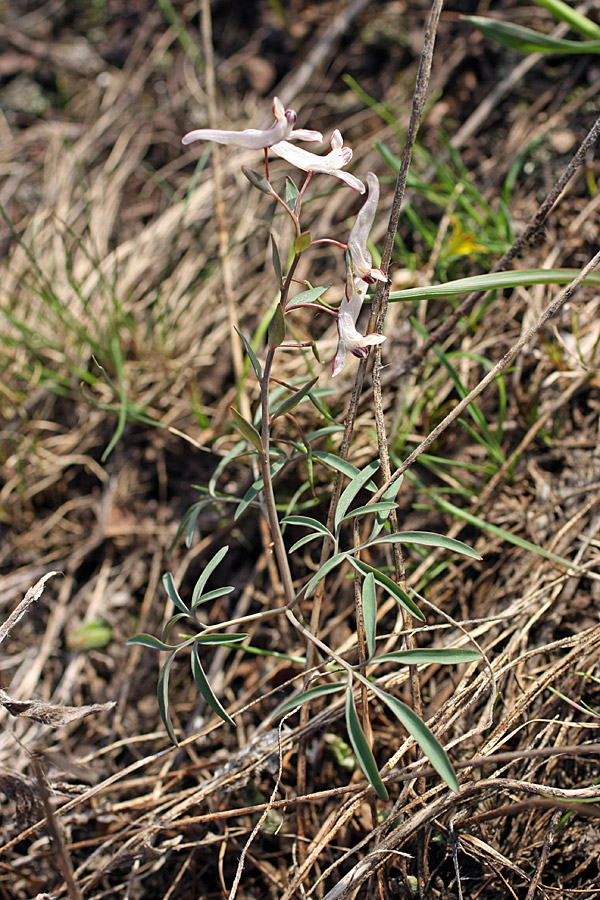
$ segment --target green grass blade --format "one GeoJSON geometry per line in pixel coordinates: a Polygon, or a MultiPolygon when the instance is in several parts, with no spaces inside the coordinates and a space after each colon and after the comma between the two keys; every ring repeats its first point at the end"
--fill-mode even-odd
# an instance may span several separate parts
{"type": "Polygon", "coordinates": [[[431,497],[440,507],[454,516],[476,526],[482,530],[500,537],[510,543],[566,568],[570,570],[577,570],[576,564],[551,552],[539,547],[531,542],[490,523],[463,510],[432,492],[431,497]]]}
{"type": "Polygon", "coordinates": [[[572,29],[592,39],[600,40],[600,27],[586,16],[580,13],[570,5],[560,0],[533,0],[537,5],[551,12],[555,19],[569,24],[572,29]]]}
{"type": "MultiPolygon", "coordinates": [[[[563,269],[549,270],[539,269],[491,273],[468,277],[447,282],[443,284],[411,288],[400,291],[391,292],[389,297],[390,301],[402,301],[443,298],[457,296],[475,291],[482,291],[542,284],[569,284],[581,271],[576,269],[563,269]]],[[[600,274],[592,273],[584,280],[583,284],[600,285],[600,274]]]]}
{"type": "Polygon", "coordinates": [[[600,54],[600,40],[586,41],[575,41],[553,37],[513,23],[477,16],[462,16],[467,21],[487,37],[503,45],[515,50],[526,53],[542,53],[573,54],[582,55],[587,53],[600,54]]]}

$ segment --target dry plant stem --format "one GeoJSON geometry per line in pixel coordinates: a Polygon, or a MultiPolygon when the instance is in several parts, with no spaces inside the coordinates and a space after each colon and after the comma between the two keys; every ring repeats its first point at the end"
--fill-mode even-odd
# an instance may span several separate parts
{"type": "Polygon", "coordinates": [[[552,816],[550,821],[536,870],[528,890],[525,900],[534,900],[537,892],[538,885],[549,855],[554,839],[556,833],[556,829],[563,814],[560,810],[556,810],[552,816]]]}
{"type": "MultiPolygon", "coordinates": [[[[410,120],[398,174],[381,264],[383,271],[388,272],[413,151],[428,92],[435,41],[443,0],[434,0],[425,34],[413,98],[410,120]]],[[[382,370],[381,349],[379,344],[375,349],[373,372],[373,394],[375,419],[379,453],[383,478],[387,482],[391,477],[391,469],[383,406],[381,375],[382,370]]],[[[389,282],[378,286],[367,329],[382,333],[388,304],[389,282]]],[[[410,667],[411,700],[414,712],[422,719],[423,713],[418,667],[410,667]]],[[[419,895],[424,897],[427,881],[426,846],[424,841],[419,841],[417,851],[417,860],[419,895]]],[[[404,563],[400,544],[393,544],[395,579],[401,588],[406,589],[404,563]]],[[[393,531],[400,530],[396,510],[390,512],[390,523],[393,531]]],[[[414,637],[410,632],[405,643],[410,650],[416,647],[414,637]]],[[[420,779],[417,784],[418,793],[424,793],[426,787],[424,779],[420,779]]],[[[409,616],[406,612],[403,616],[403,629],[408,629],[410,625],[409,616]]]]}
{"type": "Polygon", "coordinates": [[[507,368],[521,351],[551,318],[555,316],[566,302],[570,299],[584,279],[600,264],[600,251],[590,261],[579,274],[558,296],[544,311],[533,326],[522,336],[476,386],[415,449],[379,490],[370,498],[369,503],[373,503],[379,501],[385,490],[391,486],[446,429],[485,388],[503,371],[507,368]]]}
{"type": "Polygon", "coordinates": [[[458,793],[446,793],[443,797],[432,800],[428,805],[418,810],[381,841],[376,851],[369,852],[366,856],[341,878],[336,886],[326,894],[324,900],[341,900],[351,891],[356,891],[385,861],[387,853],[400,847],[418,831],[439,816],[448,813],[459,804],[463,804],[482,793],[490,792],[495,796],[517,791],[545,799],[554,798],[557,808],[564,808],[565,801],[571,805],[574,801],[596,799],[600,798],[600,791],[599,787],[570,790],[561,789],[534,783],[503,778],[489,778],[463,786],[458,793]]]}
{"type": "MultiPolygon", "coordinates": [[[[580,146],[567,167],[525,228],[509,249],[493,267],[492,272],[503,271],[524,248],[540,228],[551,211],[568,183],[600,136],[600,117],[599,117],[580,146]]],[[[384,384],[390,383],[416,366],[420,364],[434,344],[439,343],[447,338],[461,319],[470,313],[477,301],[485,295],[487,291],[477,291],[468,295],[459,306],[425,341],[418,351],[407,358],[401,365],[385,375],[384,384]]]]}
{"type": "Polygon", "coordinates": [[[36,778],[38,790],[45,814],[47,827],[55,850],[59,867],[65,882],[70,900],[81,900],[81,894],[75,881],[72,865],[56,820],[50,799],[43,770],[40,761],[36,756],[32,756],[31,760],[36,778]]]}

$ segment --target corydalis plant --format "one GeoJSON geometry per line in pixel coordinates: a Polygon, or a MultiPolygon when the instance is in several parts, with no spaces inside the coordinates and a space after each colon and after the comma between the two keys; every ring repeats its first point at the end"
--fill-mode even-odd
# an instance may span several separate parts
{"type": "MultiPolygon", "coordinates": [[[[437,546],[478,559],[478,554],[456,540],[419,532],[382,533],[400,485],[395,483],[376,504],[353,505],[360,491],[376,491],[372,478],[380,463],[372,460],[363,470],[312,445],[332,427],[305,434],[292,411],[307,398],[322,412],[314,393],[317,377],[298,387],[285,384],[272,376],[274,362],[280,349],[307,345],[286,342],[286,317],[295,309],[309,305],[337,316],[338,347],[333,366],[334,375],[342,370],[347,350],[364,359],[369,347],[385,340],[381,334],[361,334],[355,326],[369,285],[386,279],[385,273],[375,267],[367,245],[379,200],[379,184],[374,172],[367,175],[368,193],[346,244],[327,238],[315,241],[301,228],[300,217],[304,192],[314,174],[330,174],[363,194],[363,182],[343,170],[353,156],[337,130],[332,134],[330,152],[321,156],[299,149],[281,136],[296,138],[316,133],[295,129],[296,114],[275,100],[273,106],[276,121],[270,129],[238,132],[203,130],[189,133],[184,140],[207,139],[265,151],[265,176],[244,169],[253,185],[276,200],[294,223],[293,259],[284,275],[278,251],[273,241],[273,258],[280,294],[268,331],[264,360],[259,360],[249,341],[241,336],[260,387],[259,407],[249,421],[232,407],[232,419],[244,440],[233,448],[217,469],[220,474],[233,458],[252,454],[261,473],[239,501],[234,518],[238,519],[259,496],[267,520],[286,605],[215,625],[204,625],[197,617],[197,606],[233,591],[232,585],[206,592],[206,582],[228,551],[222,547],[206,566],[188,602],[181,598],[169,573],[162,581],[177,611],[166,625],[162,640],[141,634],[129,640],[168,654],[159,677],[158,692],[159,708],[171,740],[177,740],[169,712],[169,671],[179,652],[191,648],[192,675],[207,703],[226,723],[235,724],[210,687],[202,662],[211,645],[231,645],[246,640],[247,635],[231,633],[230,626],[280,614],[344,674],[344,681],[311,689],[293,701],[300,704],[327,692],[346,691],[345,720],[356,758],[380,798],[389,797],[356,711],[354,692],[357,686],[372,691],[385,703],[422,748],[447,784],[456,790],[457,780],[444,750],[418,716],[379,685],[368,680],[362,669],[349,662],[305,627],[293,611],[297,603],[310,598],[332,569],[350,563],[361,582],[369,666],[376,666],[376,589],[385,590],[416,619],[424,618],[416,604],[389,577],[361,559],[361,552],[383,543],[413,543],[437,546]],[[311,489],[316,496],[313,465],[324,464],[350,480],[339,499],[334,518],[334,533],[317,519],[289,514],[280,521],[274,487],[275,478],[290,463],[305,461],[311,489]],[[338,314],[319,300],[325,288],[310,288],[297,296],[289,297],[301,255],[323,240],[344,248],[346,255],[346,288],[338,314]],[[289,557],[308,542],[326,536],[334,551],[317,570],[293,576],[289,557]],[[307,173],[301,190],[288,181],[285,201],[270,184],[267,162],[268,150],[307,173]],[[365,516],[375,516],[370,538],[361,545],[356,540],[345,550],[348,525],[365,516]],[[300,435],[300,440],[286,441],[287,451],[273,444],[271,424],[285,416],[300,435]],[[305,536],[288,548],[284,540],[283,527],[306,526],[316,534],[305,536]],[[179,643],[166,643],[173,629],[185,623],[195,632],[179,634],[179,643]],[[282,389],[290,394],[283,400],[274,394],[282,389]]],[[[381,661],[411,664],[415,658],[388,654],[381,661]]],[[[470,661],[480,656],[469,650],[467,657],[453,657],[451,661],[470,661]]],[[[209,485],[210,497],[216,500],[216,474],[209,485]]],[[[292,512],[300,493],[287,508],[292,512]]]]}

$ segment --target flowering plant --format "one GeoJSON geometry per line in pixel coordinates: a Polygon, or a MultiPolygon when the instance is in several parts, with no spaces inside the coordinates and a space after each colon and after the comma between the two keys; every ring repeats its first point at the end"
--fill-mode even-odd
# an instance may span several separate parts
{"type": "MultiPolygon", "coordinates": [[[[232,419],[242,439],[225,458],[213,479],[212,498],[217,477],[236,455],[250,455],[258,476],[238,505],[235,518],[257,504],[266,518],[286,605],[210,626],[198,619],[198,606],[235,590],[230,586],[206,592],[206,583],[229,549],[222,547],[206,566],[188,601],[182,598],[170,573],[162,579],[168,595],[178,611],[165,626],[162,641],[150,635],[137,635],[130,640],[169,653],[158,682],[159,707],[170,738],[178,742],[169,712],[168,682],[170,668],[179,651],[190,646],[193,678],[207,703],[224,722],[235,724],[234,716],[224,708],[209,684],[201,659],[211,645],[244,643],[249,634],[231,632],[231,626],[281,614],[307,641],[306,669],[310,672],[314,652],[331,661],[342,680],[332,680],[327,665],[317,666],[312,678],[324,678],[323,683],[295,695],[274,711],[274,718],[302,705],[305,717],[310,703],[320,696],[344,691],[347,729],[355,756],[379,798],[388,799],[387,790],[355,707],[354,690],[360,686],[365,704],[368,690],[391,710],[428,756],[436,770],[453,790],[457,788],[456,776],[443,748],[416,714],[375,681],[366,679],[364,666],[376,667],[382,662],[411,663],[411,649],[376,656],[377,589],[385,591],[399,604],[407,617],[425,618],[413,600],[389,577],[361,558],[362,552],[381,544],[419,543],[449,549],[477,559],[479,555],[459,541],[429,533],[392,531],[388,522],[401,481],[395,482],[366,505],[353,505],[360,490],[376,492],[373,476],[381,464],[376,459],[361,470],[331,453],[312,446],[328,428],[306,436],[292,411],[307,399],[319,409],[315,376],[301,386],[285,384],[272,375],[278,349],[308,346],[286,340],[286,318],[293,310],[307,306],[331,313],[337,320],[338,344],[332,367],[334,377],[344,369],[347,351],[364,360],[370,348],[386,340],[381,333],[361,334],[356,324],[370,284],[387,283],[386,272],[374,265],[368,244],[379,201],[379,182],[373,171],[366,174],[366,184],[345,169],[352,160],[352,150],[345,146],[339,130],[332,132],[329,152],[320,156],[293,145],[292,140],[321,141],[321,132],[295,128],[297,116],[276,98],[273,102],[274,123],[270,128],[233,131],[202,129],[187,133],[182,141],[210,140],[265,152],[265,177],[250,169],[243,170],[253,185],[276,201],[291,219],[295,233],[289,270],[284,274],[278,250],[273,241],[273,259],[280,295],[270,322],[264,361],[259,359],[249,340],[239,333],[260,386],[260,402],[255,414],[245,415],[232,407],[232,419]],[[314,599],[311,627],[306,626],[297,607],[321,591],[324,580],[335,567],[350,565],[356,572],[358,665],[350,662],[319,638],[318,599],[314,599]],[[330,175],[360,194],[367,194],[345,244],[334,237],[312,241],[310,233],[302,230],[300,219],[303,198],[312,177],[321,174],[330,175]],[[313,494],[316,488],[312,470],[316,462],[331,468],[349,480],[342,494],[335,494],[326,524],[309,516],[295,514],[291,503],[287,515],[280,519],[274,486],[280,472],[295,461],[305,461],[313,494]],[[346,273],[345,288],[337,313],[319,300],[326,288],[311,288],[292,298],[290,293],[301,256],[323,240],[345,250],[346,273]],[[287,192],[284,200],[269,181],[268,151],[306,173],[302,188],[287,192]],[[320,537],[323,543],[320,563],[308,573],[293,572],[291,559],[298,549],[320,537]],[[285,442],[292,448],[288,455],[272,443],[271,428],[274,421],[285,416],[302,438],[285,442]],[[165,643],[172,629],[181,619],[192,623],[195,632],[176,645],[165,643]],[[301,526],[310,532],[288,547],[284,539],[284,529],[301,526]],[[358,539],[359,523],[373,515],[371,534],[361,543],[358,539]],[[347,526],[353,525],[353,543],[345,549],[347,526]],[[289,394],[281,399],[281,388],[289,394]]],[[[430,651],[424,655],[432,662],[455,662],[479,659],[477,651],[430,651]]],[[[195,505],[184,524],[190,536],[200,504],[195,505]]]]}

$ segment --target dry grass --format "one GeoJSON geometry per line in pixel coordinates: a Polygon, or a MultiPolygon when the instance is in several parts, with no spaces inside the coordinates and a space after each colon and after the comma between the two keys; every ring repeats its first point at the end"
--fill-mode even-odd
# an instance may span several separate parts
{"type": "MultiPolygon", "coordinates": [[[[154,4],[72,12],[53,2],[41,8],[16,3],[4,13],[5,60],[0,152],[2,227],[0,438],[0,622],[6,622],[30,587],[56,569],[22,617],[0,632],[2,681],[0,898],[68,897],[65,877],[48,842],[41,777],[30,756],[40,753],[55,813],[54,841],[62,840],[81,896],[172,900],[229,896],[242,850],[263,812],[267,814],[246,853],[237,897],[411,897],[419,874],[423,898],[599,898],[597,733],[599,708],[600,580],[597,344],[600,340],[597,290],[584,287],[504,375],[507,401],[500,444],[506,464],[492,467],[486,450],[457,422],[431,450],[449,462],[436,469],[419,462],[399,495],[401,528],[441,531],[473,544],[485,562],[448,562],[447,554],[408,555],[408,584],[420,594],[428,623],[412,631],[418,646],[481,645],[484,664],[421,671],[424,715],[458,767],[462,791],[452,795],[426,767],[384,706],[371,707],[374,750],[393,798],[374,822],[371,791],[358,772],[344,767],[343,703],[316,706],[303,734],[292,716],[278,730],[268,716],[304,675],[298,662],[220,648],[210,660],[208,678],[239,726],[228,729],[198,699],[185,665],[173,668],[171,694],[181,748],[169,746],[156,705],[157,655],[124,642],[136,631],[158,632],[168,612],[159,578],[169,569],[185,592],[220,545],[230,543],[232,595],[218,600],[211,622],[282,605],[278,578],[256,513],[231,524],[215,506],[202,511],[192,549],[172,543],[182,517],[234,438],[227,417],[236,398],[209,157],[200,145],[182,151],[179,136],[202,121],[206,80],[194,57],[202,42],[195,8],[177,6],[174,26],[154,4]],[[545,557],[446,511],[431,494],[445,497],[471,515],[545,550],[545,557]],[[309,759],[307,796],[295,796],[299,738],[309,759]],[[68,723],[64,709],[112,702],[117,706],[68,723]],[[27,90],[48,106],[43,115],[25,107],[27,90]],[[43,724],[50,704],[60,708],[60,727],[43,724]],[[108,458],[102,455],[120,426],[123,432],[108,458]],[[305,809],[303,836],[297,833],[297,808],[305,809]],[[572,569],[548,559],[548,552],[570,561],[572,569]]],[[[229,3],[211,4],[222,124],[259,121],[272,93],[292,92],[303,122],[328,133],[337,125],[355,151],[354,172],[386,171],[381,210],[390,204],[393,177],[373,145],[378,139],[400,154],[399,136],[342,81],[348,73],[406,126],[427,6],[381,2],[357,13],[341,43],[334,39],[302,84],[296,64],[341,11],[333,4],[294,5],[287,32],[268,3],[233,12],[229,3]]],[[[449,14],[439,29],[429,109],[419,140],[433,155],[443,155],[440,127],[457,138],[472,183],[493,206],[516,159],[526,154],[509,200],[515,232],[529,219],[595,120],[596,63],[536,60],[521,81],[511,75],[516,57],[487,45],[449,14]]],[[[245,334],[256,332],[276,291],[269,267],[270,208],[239,171],[256,157],[239,150],[221,156],[235,311],[245,334]]],[[[443,342],[467,390],[527,329],[559,289],[546,287],[499,294],[443,342]]],[[[598,163],[590,157],[516,267],[582,267],[597,249],[598,163]]],[[[401,460],[457,402],[456,387],[433,354],[384,390],[391,447],[401,460]]],[[[352,586],[341,574],[329,583],[323,611],[324,637],[341,653],[355,646],[352,586]]],[[[343,236],[358,205],[348,191],[334,191],[307,205],[313,235],[343,236]]],[[[384,359],[394,367],[420,344],[402,303],[390,309],[384,359]]],[[[306,650],[288,625],[266,622],[249,627],[253,645],[302,658],[306,650]]],[[[350,457],[359,466],[373,458],[373,412],[366,392],[350,457]]],[[[317,337],[323,361],[335,352],[335,326],[309,313],[296,319],[300,337],[317,337]]],[[[300,276],[341,287],[342,261],[324,249],[300,276]]],[[[391,600],[377,614],[381,647],[397,649],[402,622],[391,600]]],[[[401,236],[429,278],[424,242],[403,217],[401,236]]],[[[432,332],[449,310],[435,300],[411,311],[432,332]]],[[[242,494],[252,477],[240,462],[219,483],[225,492],[242,494]]],[[[342,422],[353,376],[349,371],[327,401],[342,422]]],[[[479,401],[490,428],[499,420],[500,394],[494,385],[479,401]]],[[[306,372],[301,357],[282,354],[278,376],[288,380],[306,372]]],[[[391,668],[384,681],[410,703],[407,676],[391,668]]],[[[440,213],[412,187],[409,202],[434,218],[440,213]]],[[[475,258],[454,262],[454,276],[476,273],[475,258]]],[[[283,488],[291,495],[305,475],[293,470],[283,488]]],[[[325,511],[330,487],[321,475],[320,498],[325,511]]],[[[252,403],[258,394],[248,377],[246,391],[252,403]]],[[[331,386],[326,364],[319,384],[331,386]]]]}

